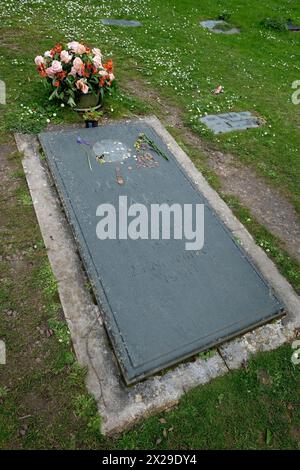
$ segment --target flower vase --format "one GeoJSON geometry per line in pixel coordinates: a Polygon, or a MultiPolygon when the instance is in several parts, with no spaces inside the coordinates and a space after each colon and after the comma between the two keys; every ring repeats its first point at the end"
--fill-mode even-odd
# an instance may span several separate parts
{"type": "Polygon", "coordinates": [[[78,99],[76,101],[76,106],[73,110],[80,112],[86,112],[92,109],[95,110],[99,109],[102,105],[102,99],[99,91],[97,94],[95,94],[91,92],[85,93],[87,94],[81,93],[78,95],[78,99]]]}

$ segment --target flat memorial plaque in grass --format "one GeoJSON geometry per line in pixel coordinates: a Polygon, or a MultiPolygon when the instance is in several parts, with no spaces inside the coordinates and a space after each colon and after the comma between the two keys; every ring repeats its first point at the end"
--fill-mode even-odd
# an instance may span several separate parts
{"type": "Polygon", "coordinates": [[[221,114],[213,115],[207,115],[200,118],[200,121],[204,124],[215,134],[224,133],[243,130],[260,127],[263,123],[262,119],[247,110],[242,112],[230,112],[221,114]]]}
{"type": "Polygon", "coordinates": [[[298,25],[296,25],[290,22],[287,23],[287,28],[289,31],[296,32],[300,32],[300,26],[298,25]]]}
{"type": "MultiPolygon", "coordinates": [[[[72,226],[79,250],[102,311],[108,334],[127,383],[132,383],[264,322],[281,314],[281,305],[260,274],[191,181],[165,143],[147,122],[137,121],[107,125],[92,129],[80,129],[67,132],[50,132],[41,134],[40,139],[69,220],[72,226]],[[195,251],[186,251],[186,239],[114,239],[100,240],[95,231],[100,218],[96,213],[99,205],[108,203],[115,207],[119,216],[119,196],[127,197],[128,208],[133,202],[142,204],[150,211],[150,204],[204,204],[205,239],[203,248],[195,251]],[[137,159],[136,140],[141,132],[145,133],[169,159],[149,149],[147,158],[137,159]]],[[[127,225],[124,221],[118,228],[127,231],[127,225]]],[[[171,216],[171,235],[174,228],[174,221],[171,216]]]]}
{"type": "Polygon", "coordinates": [[[228,34],[226,35],[237,34],[241,31],[237,28],[232,26],[225,21],[223,20],[204,20],[206,21],[201,21],[200,24],[203,28],[207,29],[212,32],[219,34],[228,34]]]}
{"type": "Polygon", "coordinates": [[[101,19],[101,21],[103,25],[112,26],[116,26],[133,27],[137,27],[142,26],[141,22],[135,20],[115,19],[108,18],[106,19],[101,19]]]}

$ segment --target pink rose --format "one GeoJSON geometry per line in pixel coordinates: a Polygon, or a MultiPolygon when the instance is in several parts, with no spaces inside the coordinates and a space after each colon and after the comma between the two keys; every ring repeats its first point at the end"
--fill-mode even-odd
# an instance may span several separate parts
{"type": "Polygon", "coordinates": [[[109,73],[109,77],[110,81],[116,80],[115,79],[115,77],[113,73],[109,73]]]}
{"type": "Polygon", "coordinates": [[[52,63],[51,67],[54,73],[58,73],[62,71],[62,65],[60,61],[56,60],[55,59],[52,63]]]}
{"type": "Polygon", "coordinates": [[[44,64],[44,58],[42,56],[38,55],[39,56],[36,56],[34,60],[36,65],[39,66],[43,64],[44,64]]]}
{"type": "Polygon", "coordinates": [[[76,72],[78,75],[82,76],[83,74],[84,69],[84,65],[82,61],[79,57],[76,57],[73,62],[73,65],[72,70],[76,72]]]}
{"type": "Polygon", "coordinates": [[[50,67],[46,69],[46,73],[48,77],[53,78],[54,78],[55,73],[54,72],[52,68],[53,67],[50,67]]]}
{"type": "Polygon", "coordinates": [[[99,56],[95,56],[93,59],[93,64],[97,69],[101,67],[102,65],[101,57],[99,56]]]}
{"type": "Polygon", "coordinates": [[[50,78],[54,78],[55,74],[61,72],[62,70],[62,66],[60,61],[54,60],[49,68],[46,69],[46,73],[50,78]]]}
{"type": "Polygon", "coordinates": [[[49,50],[45,52],[44,55],[45,57],[52,58],[51,53],[49,50]]]}
{"type": "Polygon", "coordinates": [[[84,54],[86,51],[86,49],[84,45],[80,44],[79,43],[76,53],[80,55],[84,54]]]}
{"type": "Polygon", "coordinates": [[[82,54],[86,52],[86,49],[84,45],[76,41],[73,41],[67,44],[68,48],[74,52],[76,54],[82,55],[82,54]]]}
{"type": "Polygon", "coordinates": [[[72,55],[70,54],[65,50],[63,50],[60,55],[60,58],[62,62],[67,64],[68,63],[72,60],[72,55]]]}
{"type": "Polygon", "coordinates": [[[53,78],[54,78],[54,73],[51,67],[50,67],[46,69],[46,73],[48,77],[53,78]]]}
{"type": "Polygon", "coordinates": [[[77,81],[76,84],[77,89],[81,91],[81,92],[85,94],[88,93],[89,89],[87,85],[84,80],[85,79],[81,79],[77,81]]]}
{"type": "Polygon", "coordinates": [[[77,73],[77,72],[74,67],[72,67],[70,73],[69,71],[69,75],[71,75],[75,77],[77,73]]]}
{"type": "Polygon", "coordinates": [[[105,70],[100,70],[99,73],[99,75],[103,77],[108,76],[108,72],[105,70]]]}
{"type": "Polygon", "coordinates": [[[79,45],[79,42],[75,41],[71,41],[73,42],[69,42],[67,45],[67,47],[71,50],[76,53],[77,49],[79,45]]]}

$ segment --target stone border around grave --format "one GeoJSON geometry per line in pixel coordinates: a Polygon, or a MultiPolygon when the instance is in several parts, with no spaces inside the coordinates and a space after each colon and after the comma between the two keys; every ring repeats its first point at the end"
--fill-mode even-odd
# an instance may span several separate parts
{"type": "Polygon", "coordinates": [[[300,327],[300,300],[291,287],[262,249],[256,245],[253,239],[222,199],[210,186],[188,157],[154,115],[142,119],[157,132],[209,202],[217,214],[240,241],[246,251],[286,306],[287,316],[280,320],[260,327],[219,347],[215,355],[206,360],[200,358],[181,364],[162,375],[157,375],[128,388],[123,381],[113,352],[109,344],[98,306],[94,305],[85,284],[85,277],[74,239],[61,207],[51,176],[39,157],[39,142],[36,136],[16,134],[15,137],[18,148],[24,155],[22,162],[31,195],[51,266],[58,283],[59,295],[79,363],[87,368],[87,389],[95,397],[102,420],[101,432],[108,435],[121,432],[147,416],[165,410],[178,403],[183,394],[189,390],[242,365],[251,355],[259,351],[271,350],[292,339],[300,327]]]}

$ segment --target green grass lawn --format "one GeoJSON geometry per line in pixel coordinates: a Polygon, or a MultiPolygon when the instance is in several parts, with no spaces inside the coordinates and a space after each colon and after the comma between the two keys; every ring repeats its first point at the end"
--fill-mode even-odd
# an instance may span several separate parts
{"type": "Polygon", "coordinates": [[[194,390],[185,395],[178,406],[170,411],[151,418],[115,439],[104,438],[99,432],[99,420],[93,399],[87,395],[84,385],[85,371],[78,366],[73,353],[67,328],[64,322],[57,292],[57,287],[48,262],[32,207],[24,196],[27,192],[25,179],[20,172],[20,156],[13,154],[10,159],[14,169],[10,174],[14,187],[2,216],[1,254],[5,259],[0,268],[0,337],[6,341],[8,352],[8,364],[0,370],[0,448],[118,449],[220,449],[225,448],[246,449],[300,449],[300,366],[294,366],[291,360],[292,350],[288,345],[273,352],[261,354],[252,360],[242,369],[228,374],[194,390]],[[54,333],[50,336],[46,333],[50,329],[54,333]],[[7,315],[9,310],[13,311],[14,315],[7,315]]]}
{"type": "MultiPolygon", "coordinates": [[[[233,0],[213,2],[206,0],[74,1],[23,1],[7,0],[0,3],[0,80],[7,82],[7,106],[0,106],[0,145],[11,145],[11,131],[38,132],[48,123],[77,122],[80,118],[73,112],[47,100],[47,90],[35,70],[33,58],[58,42],[75,39],[101,48],[105,55],[113,57],[121,89],[106,102],[105,111],[110,117],[115,118],[159,111],[156,103],[146,103],[121,91],[129,79],[137,83],[141,78],[163,98],[183,109],[186,123],[216,148],[228,151],[247,165],[251,165],[270,182],[283,191],[299,211],[299,143],[300,108],[291,103],[292,81],[300,79],[299,56],[300,35],[267,29],[259,24],[264,17],[291,18],[300,24],[300,8],[295,2],[268,0],[264,2],[246,0],[238,4],[233,0]],[[199,124],[198,118],[205,113],[230,111],[253,110],[267,120],[263,128],[215,137],[199,124]],[[199,27],[199,19],[215,18],[225,10],[231,14],[229,22],[242,29],[239,36],[212,35],[199,27]],[[104,17],[136,19],[143,21],[143,28],[104,27],[99,20],[104,17]],[[224,85],[225,93],[219,96],[212,95],[211,90],[220,84],[224,85]]],[[[92,398],[87,395],[84,385],[84,371],[77,365],[59,302],[55,281],[50,270],[21,166],[20,156],[14,153],[7,156],[9,169],[1,182],[0,243],[1,248],[0,285],[0,338],[6,340],[10,368],[0,366],[0,448],[117,448],[121,449],[264,448],[300,449],[300,368],[291,363],[292,348],[288,345],[276,351],[259,355],[240,371],[233,372],[187,394],[176,408],[165,414],[153,417],[114,440],[105,438],[99,434],[99,421],[92,398]]],[[[252,219],[250,214],[233,198],[228,198],[228,203],[294,286],[299,289],[299,265],[281,250],[280,242],[252,219]]],[[[201,168],[205,171],[205,162],[199,161],[201,168]]]]}
{"type": "Polygon", "coordinates": [[[299,142],[300,108],[291,103],[292,81],[300,79],[299,58],[300,34],[270,30],[260,25],[261,20],[268,17],[283,19],[291,18],[300,24],[300,6],[295,2],[283,2],[278,4],[277,0],[256,1],[246,0],[238,4],[233,0],[213,2],[206,0],[177,0],[107,1],[87,1],[59,2],[35,1],[17,2],[9,0],[0,5],[2,40],[0,63],[0,75],[7,83],[9,99],[9,111],[5,119],[7,128],[36,128],[20,104],[37,109],[42,123],[47,117],[56,120],[61,117],[61,113],[53,117],[53,107],[45,106],[45,97],[41,96],[42,84],[34,69],[32,62],[34,56],[50,48],[57,40],[74,39],[81,40],[101,47],[104,53],[115,58],[117,76],[129,80],[138,75],[144,76],[163,95],[171,97],[185,111],[186,119],[204,138],[213,142],[217,147],[231,152],[243,161],[254,166],[257,170],[289,196],[299,210],[299,189],[300,161],[298,157],[299,142]],[[266,125],[260,129],[220,136],[214,136],[198,123],[198,118],[205,113],[221,112],[230,110],[253,110],[266,119],[266,125]],[[225,11],[230,14],[230,22],[241,28],[242,34],[230,36],[209,33],[199,26],[199,19],[215,18],[225,11]],[[99,20],[104,17],[116,17],[142,20],[144,26],[140,28],[124,28],[103,26],[99,20]],[[224,85],[225,93],[214,97],[210,91],[219,84],[224,85]]]}

